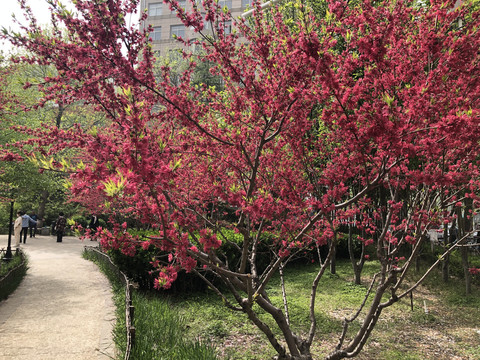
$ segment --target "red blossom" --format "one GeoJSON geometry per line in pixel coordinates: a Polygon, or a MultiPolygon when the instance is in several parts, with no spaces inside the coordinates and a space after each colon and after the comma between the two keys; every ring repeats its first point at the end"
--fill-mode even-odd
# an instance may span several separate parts
{"type": "Polygon", "coordinates": [[[479,275],[480,273],[480,268],[470,268],[468,269],[470,273],[470,274],[475,275],[479,275]]]}

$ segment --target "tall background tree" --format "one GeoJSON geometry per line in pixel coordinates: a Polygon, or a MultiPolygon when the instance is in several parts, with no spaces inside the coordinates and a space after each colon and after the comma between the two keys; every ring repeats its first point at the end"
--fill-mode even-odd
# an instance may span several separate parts
{"type": "MultiPolygon", "coordinates": [[[[2,172],[0,176],[0,182],[11,188],[9,197],[15,200],[17,209],[30,213],[35,212],[41,220],[41,226],[45,221],[48,226],[58,215],[59,210],[71,215],[82,211],[77,204],[68,202],[68,198],[66,194],[66,180],[69,176],[69,172],[66,166],[58,166],[64,157],[73,158],[75,153],[67,149],[48,158],[44,157],[42,153],[31,153],[32,148],[29,144],[30,137],[29,130],[41,128],[45,125],[60,129],[68,129],[74,126],[80,126],[86,129],[104,126],[104,118],[100,113],[96,113],[90,108],[79,103],[62,104],[46,98],[43,86],[45,80],[55,75],[56,71],[53,67],[25,64],[15,64],[3,58],[2,67],[5,73],[2,85],[2,94],[9,94],[4,104],[1,123],[0,142],[4,148],[15,148],[15,144],[19,141],[26,144],[22,152],[16,152],[16,158],[21,159],[20,154],[24,154],[23,162],[2,161],[1,166],[2,172]]],[[[5,210],[1,212],[2,224],[8,224],[9,204],[5,203],[5,210]]]]}

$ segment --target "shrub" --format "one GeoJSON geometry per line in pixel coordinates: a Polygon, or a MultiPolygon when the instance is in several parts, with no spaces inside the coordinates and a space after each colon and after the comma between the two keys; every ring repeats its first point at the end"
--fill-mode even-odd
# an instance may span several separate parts
{"type": "Polygon", "coordinates": [[[119,250],[109,250],[108,254],[117,267],[124,273],[126,274],[128,278],[137,283],[140,288],[149,289],[153,288],[153,284],[154,276],[151,272],[155,270],[151,263],[158,253],[158,250],[151,246],[148,250],[138,249],[134,256],[128,256],[124,254],[119,250]]]}
{"type": "Polygon", "coordinates": [[[89,221],[85,216],[81,215],[73,215],[69,220],[77,226],[80,225],[84,228],[86,228],[89,223],[89,221]]]}
{"type": "MultiPolygon", "coordinates": [[[[134,256],[123,255],[120,250],[109,250],[108,254],[114,262],[127,276],[138,284],[141,289],[152,289],[155,277],[154,268],[151,263],[155,259],[166,260],[168,254],[151,246],[147,249],[138,248],[134,256]]],[[[221,232],[228,241],[218,234],[218,238],[222,239],[222,244],[218,251],[219,257],[227,259],[230,266],[237,267],[239,264],[241,253],[236,249],[243,246],[243,239],[242,235],[230,229],[222,228],[221,232]]],[[[178,292],[200,291],[206,289],[206,284],[193,274],[180,271],[177,278],[168,292],[178,292]]],[[[257,263],[260,272],[264,270],[269,264],[273,256],[270,249],[275,239],[275,234],[271,233],[265,232],[258,246],[257,263]]],[[[318,261],[318,253],[316,247],[312,245],[312,248],[304,250],[297,255],[292,261],[292,263],[309,263],[314,261],[318,261]]],[[[347,241],[346,234],[340,233],[337,255],[338,258],[348,258],[347,241]]],[[[158,231],[150,230],[141,230],[129,229],[129,234],[143,237],[156,234],[158,231]]],[[[218,282],[217,278],[209,273],[203,273],[204,276],[217,285],[221,286],[218,282]]],[[[355,250],[357,257],[360,252],[360,246],[357,242],[355,250]]],[[[323,246],[320,250],[323,253],[327,246],[323,246]]]]}
{"type": "Polygon", "coordinates": [[[8,262],[3,261],[3,255],[0,261],[0,301],[6,299],[19,285],[23,279],[26,274],[27,270],[27,260],[23,254],[19,253],[14,255],[12,259],[8,262]]]}

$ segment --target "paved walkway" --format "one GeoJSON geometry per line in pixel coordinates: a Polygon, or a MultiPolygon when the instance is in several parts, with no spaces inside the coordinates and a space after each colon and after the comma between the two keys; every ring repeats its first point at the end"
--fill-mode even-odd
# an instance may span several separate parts
{"type": "MultiPolygon", "coordinates": [[[[29,259],[29,268],[26,276],[16,291],[0,304],[0,360],[71,360],[110,359],[114,358],[114,346],[112,338],[112,329],[114,322],[114,309],[110,284],[94,263],[83,259],[81,255],[84,245],[92,245],[89,241],[84,243],[75,237],[64,237],[63,243],[56,243],[54,236],[38,236],[34,238],[27,238],[27,244],[21,244],[29,259]]],[[[0,234],[0,248],[6,248],[8,236],[0,234]]]]}

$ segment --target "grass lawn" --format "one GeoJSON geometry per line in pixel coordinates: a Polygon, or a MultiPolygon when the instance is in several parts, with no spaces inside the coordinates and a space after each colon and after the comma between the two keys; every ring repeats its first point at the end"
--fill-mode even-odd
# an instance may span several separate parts
{"type": "MultiPolygon", "coordinates": [[[[271,360],[276,354],[262,333],[250,323],[245,314],[228,309],[212,291],[191,293],[179,292],[175,295],[166,295],[161,292],[145,293],[135,291],[134,295],[136,340],[131,359],[144,360],[211,360],[218,359],[241,360],[271,360]]],[[[413,294],[413,311],[408,297],[383,312],[365,347],[357,358],[364,360],[425,360],[449,360],[480,359],[480,289],[478,278],[472,296],[464,296],[464,281],[454,277],[445,285],[441,279],[441,274],[439,270],[432,273],[413,294]]],[[[349,261],[337,261],[337,273],[333,275],[327,272],[321,280],[317,293],[316,313],[317,319],[317,330],[312,352],[315,359],[322,359],[335,347],[342,329],[342,320],[353,315],[362,301],[370,279],[377,270],[377,262],[367,262],[362,275],[363,285],[354,285],[351,267],[349,261]]],[[[293,265],[285,269],[287,294],[289,298],[289,310],[292,326],[298,333],[306,333],[308,324],[308,310],[311,282],[318,269],[316,264],[293,265]]],[[[121,353],[125,349],[124,300],[123,287],[113,283],[118,314],[115,341],[121,353]]],[[[277,306],[283,308],[279,277],[272,279],[268,293],[277,306]]],[[[459,257],[455,254],[452,258],[452,274],[459,274],[459,257]]],[[[346,340],[360,326],[361,317],[351,325],[346,340]]],[[[480,256],[470,258],[472,266],[480,267],[480,256]]],[[[262,314],[262,320],[276,328],[268,315],[262,314]]],[[[421,275],[412,272],[409,282],[421,275]]]]}
{"type": "MultiPolygon", "coordinates": [[[[364,350],[357,359],[403,359],[480,359],[480,289],[474,286],[474,293],[468,297],[464,296],[463,281],[453,279],[447,284],[442,284],[440,272],[434,272],[413,295],[413,312],[410,306],[410,298],[406,298],[384,311],[364,350]]],[[[234,312],[225,307],[213,292],[174,296],[170,300],[175,311],[185,319],[185,337],[209,342],[216,347],[220,359],[242,360],[271,359],[275,354],[264,336],[251,324],[243,313],[234,312]]],[[[313,348],[314,358],[322,359],[335,346],[341,331],[343,318],[354,314],[366,291],[367,284],[359,285],[352,284],[352,273],[349,262],[341,261],[337,263],[337,274],[333,275],[327,273],[321,280],[318,292],[316,308],[318,326],[313,348]]],[[[313,265],[295,265],[286,269],[287,289],[291,322],[297,332],[306,332],[308,321],[308,309],[311,281],[318,268],[313,265]]],[[[270,298],[283,308],[278,278],[274,278],[268,291],[270,298]]],[[[376,271],[375,262],[367,262],[362,278],[366,280],[376,271]]],[[[360,322],[351,324],[351,330],[357,330],[360,322]]],[[[272,325],[268,315],[261,319],[272,325]]]]}

